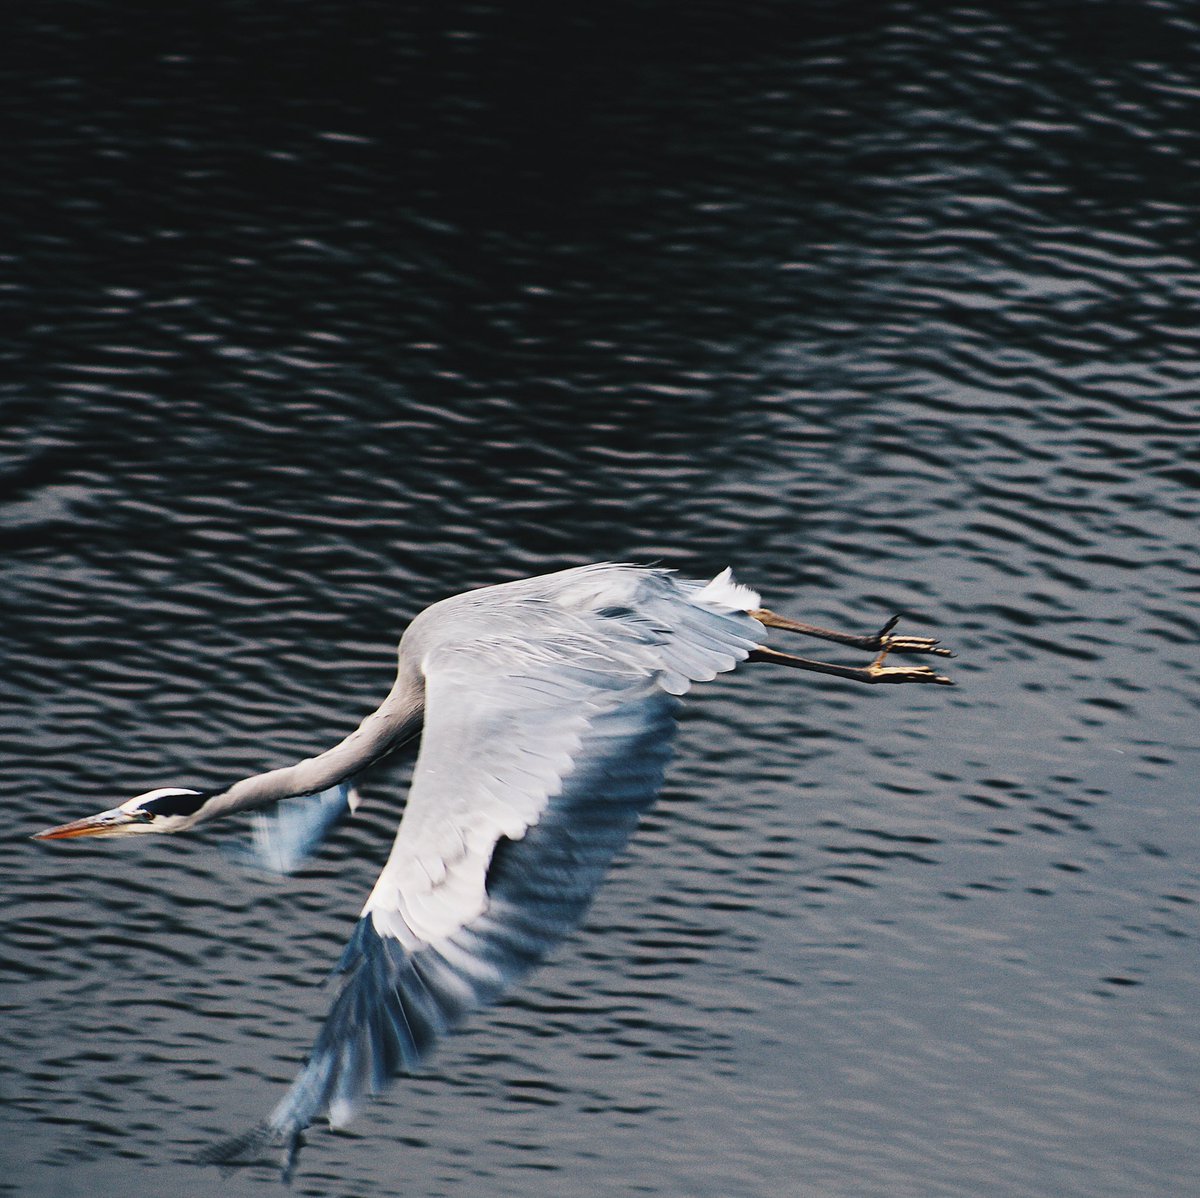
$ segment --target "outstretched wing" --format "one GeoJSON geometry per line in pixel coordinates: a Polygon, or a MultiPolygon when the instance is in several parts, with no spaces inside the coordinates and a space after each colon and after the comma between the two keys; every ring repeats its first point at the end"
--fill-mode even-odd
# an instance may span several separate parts
{"type": "Polygon", "coordinates": [[[229,1163],[267,1141],[284,1142],[285,1174],[290,1173],[301,1130],[323,1114],[335,1125],[347,1122],[361,1098],[384,1087],[393,1076],[416,1065],[442,1035],[457,1028],[470,1011],[495,999],[579,924],[610,863],[658,792],[669,755],[678,693],[689,683],[731,668],[762,640],[762,626],[743,614],[696,602],[682,588],[675,593],[671,622],[624,607],[555,615],[551,626],[436,646],[421,662],[426,681],[425,728],[406,809],[391,854],[338,966],[346,978],[314,1045],[309,1062],[256,1138],[233,1142],[205,1159],[229,1163]]]}

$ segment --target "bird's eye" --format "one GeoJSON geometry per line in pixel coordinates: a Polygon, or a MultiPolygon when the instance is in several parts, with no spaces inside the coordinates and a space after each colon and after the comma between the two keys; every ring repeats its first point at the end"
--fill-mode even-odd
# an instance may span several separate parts
{"type": "Polygon", "coordinates": [[[144,801],[140,810],[147,813],[147,818],[162,816],[191,816],[207,801],[208,795],[204,793],[186,790],[166,790],[144,801]]]}

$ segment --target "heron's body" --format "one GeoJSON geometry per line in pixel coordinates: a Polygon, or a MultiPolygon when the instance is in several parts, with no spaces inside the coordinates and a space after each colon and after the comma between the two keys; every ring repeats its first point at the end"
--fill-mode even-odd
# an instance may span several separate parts
{"type": "Polygon", "coordinates": [[[925,638],[851,637],[781,619],[759,608],[759,597],[724,573],[707,583],[684,580],[664,571],[605,563],[463,593],[433,605],[415,618],[401,640],[396,684],[384,702],[344,741],[317,757],[246,779],[214,795],[178,789],[155,791],[98,816],[43,833],[49,838],[141,831],[176,831],[227,813],[321,791],[337,806],[350,798],[353,777],[424,728],[410,792],[389,859],[369,897],[338,968],[345,977],[307,1064],[264,1125],[205,1154],[213,1163],[242,1164],[268,1142],[282,1143],[289,1174],[303,1129],[323,1115],[335,1125],[347,1121],[360,1100],[412,1066],[475,1008],[494,1000],[578,925],[609,864],[662,784],[680,694],[751,657],[873,681],[946,681],[925,667],[883,668],[886,652],[940,652],[925,638]],[[767,624],[882,650],[866,670],[824,665],[762,649],[767,624]]]}

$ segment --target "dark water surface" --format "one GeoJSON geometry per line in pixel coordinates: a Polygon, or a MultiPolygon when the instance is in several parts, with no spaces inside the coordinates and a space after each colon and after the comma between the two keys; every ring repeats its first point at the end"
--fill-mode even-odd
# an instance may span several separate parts
{"type": "Polygon", "coordinates": [[[275,1194],[271,1170],[219,1177],[178,1163],[215,1134],[238,1130],[268,1111],[311,1044],[329,970],[387,851],[407,776],[402,762],[376,771],[365,810],[301,876],[264,882],[221,858],[221,832],[120,844],[31,845],[28,833],[164,783],[210,785],[331,745],[385,694],[399,631],[428,601],[467,587],[595,559],[659,560],[697,574],[733,563],[777,611],[864,628],[897,611],[956,644],[958,690],[879,689],[750,668],[694,693],[664,794],[577,935],[542,972],[338,1134],[313,1132],[295,1189],[307,1195],[1112,1196],[1194,1194],[1200,1166],[1200,828],[1196,816],[1200,89],[1196,8],[1182,3],[1086,4],[608,7],[594,17],[480,6],[220,4],[193,18],[147,6],[36,5],[7,35],[5,195],[0,233],[0,524],[3,630],[0,1192],[24,1196],[275,1194]]]}

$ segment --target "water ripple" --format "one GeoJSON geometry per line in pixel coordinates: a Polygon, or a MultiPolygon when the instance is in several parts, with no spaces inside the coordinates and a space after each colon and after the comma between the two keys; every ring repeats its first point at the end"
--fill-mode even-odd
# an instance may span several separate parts
{"type": "MultiPolygon", "coordinates": [[[[883,1195],[1180,1194],[1195,1175],[1197,849],[1191,804],[1200,605],[1194,586],[1197,404],[1194,13],[1167,1],[1127,19],[1116,6],[842,10],[772,4],[662,16],[669,39],[626,6],[529,19],[480,3],[431,17],[229,6],[220,40],[183,20],[114,21],[81,5],[12,22],[18,143],[9,157],[0,293],[15,330],[0,347],[0,505],[7,698],[0,721],[0,779],[7,801],[3,1111],[11,1193],[195,1192],[208,1179],[179,1163],[208,1138],[261,1117],[304,1054],[327,997],[320,986],[386,853],[410,767],[387,764],[365,781],[368,805],[303,875],[275,884],[241,874],[217,853],[217,833],[169,844],[29,846],[30,831],[162,783],[208,784],[295,759],[342,736],[388,689],[396,635],[426,603],[463,588],[597,558],[660,560],[695,573],[735,563],[778,610],[866,630],[896,611],[954,642],[957,692],[866,692],[747,670],[693,696],[665,791],[577,937],[527,986],[370,1108],[345,1136],[315,1135],[296,1188],[307,1195],[420,1192],[746,1194],[883,1195]]],[[[221,1192],[256,1191],[269,1172],[253,1169],[221,1192]]]]}

